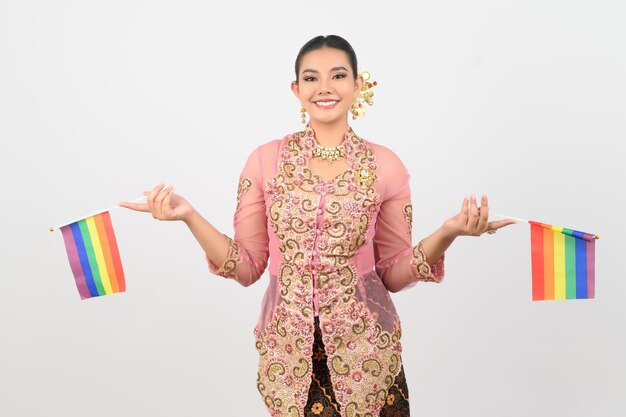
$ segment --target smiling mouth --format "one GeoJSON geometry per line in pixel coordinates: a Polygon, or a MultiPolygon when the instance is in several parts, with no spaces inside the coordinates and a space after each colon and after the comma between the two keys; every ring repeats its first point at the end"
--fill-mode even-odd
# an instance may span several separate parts
{"type": "Polygon", "coordinates": [[[318,107],[323,108],[331,108],[335,106],[338,102],[337,100],[331,100],[329,101],[320,101],[314,102],[318,107]]]}

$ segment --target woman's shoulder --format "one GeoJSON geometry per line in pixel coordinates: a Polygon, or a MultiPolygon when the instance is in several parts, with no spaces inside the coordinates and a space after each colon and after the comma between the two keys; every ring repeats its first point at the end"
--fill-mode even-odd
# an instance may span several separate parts
{"type": "Polygon", "coordinates": [[[263,178],[270,178],[275,172],[282,153],[290,139],[297,137],[297,131],[296,133],[288,134],[280,138],[271,139],[256,146],[249,155],[246,165],[254,166],[263,178]]]}
{"type": "Polygon", "coordinates": [[[388,199],[395,195],[409,184],[410,175],[405,165],[397,153],[387,146],[365,139],[361,138],[371,150],[374,155],[375,167],[378,179],[377,184],[378,190],[384,200],[388,199]]]}
{"type": "Polygon", "coordinates": [[[265,161],[272,159],[278,156],[278,151],[281,145],[282,139],[272,139],[256,146],[250,153],[249,158],[252,159],[259,159],[265,161]]]}
{"type": "Polygon", "coordinates": [[[377,164],[379,168],[405,167],[401,159],[398,154],[389,147],[373,141],[361,137],[361,139],[369,146],[373,153],[377,164]]]}
{"type": "Polygon", "coordinates": [[[266,158],[277,157],[280,151],[290,139],[297,137],[298,132],[297,132],[287,134],[280,138],[272,139],[261,144],[256,147],[252,152],[252,154],[257,154],[265,159],[266,158]]]}

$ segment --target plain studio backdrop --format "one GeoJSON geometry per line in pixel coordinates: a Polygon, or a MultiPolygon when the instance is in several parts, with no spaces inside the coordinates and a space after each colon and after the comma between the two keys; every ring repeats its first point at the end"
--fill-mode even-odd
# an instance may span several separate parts
{"type": "Polygon", "coordinates": [[[339,34],[352,43],[361,64],[378,82],[373,105],[362,120],[348,120],[358,135],[389,147],[401,157],[411,174],[414,244],[459,210],[464,195],[488,193],[492,211],[598,234],[595,300],[531,302],[530,228],[522,223],[479,238],[460,237],[447,252],[446,277],[442,284],[420,283],[410,290],[392,295],[403,324],[403,354],[413,415],[435,417],[464,416],[623,416],[626,411],[625,277],[623,272],[624,188],[623,147],[626,107],[626,11],[622,1],[467,1],[367,2],[35,1],[0,1],[0,145],[2,185],[2,225],[0,285],[0,416],[268,416],[256,388],[257,354],[252,333],[268,281],[267,271],[251,288],[209,273],[201,248],[183,223],[155,221],[150,215],[117,208],[111,212],[126,276],[127,292],[80,301],[60,234],[48,228],[138,196],[161,181],[171,183],[218,229],[231,236],[239,173],[248,155],[258,145],[301,129],[298,102],[289,89],[298,48],[315,35],[339,34]]]}

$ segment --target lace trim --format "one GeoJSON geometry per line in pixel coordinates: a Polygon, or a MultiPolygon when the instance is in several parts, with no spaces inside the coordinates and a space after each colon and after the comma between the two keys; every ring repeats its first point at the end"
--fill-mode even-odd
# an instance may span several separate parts
{"type": "Polygon", "coordinates": [[[431,267],[426,260],[426,255],[423,249],[421,240],[413,249],[413,255],[410,261],[411,267],[416,271],[418,276],[417,281],[435,282],[442,282],[444,274],[443,256],[431,267]]]}
{"type": "Polygon", "coordinates": [[[235,269],[242,259],[240,255],[239,245],[236,242],[226,235],[224,235],[228,241],[228,253],[227,257],[220,267],[219,267],[206,256],[208,263],[210,271],[215,274],[222,276],[226,278],[236,278],[235,269]]]}

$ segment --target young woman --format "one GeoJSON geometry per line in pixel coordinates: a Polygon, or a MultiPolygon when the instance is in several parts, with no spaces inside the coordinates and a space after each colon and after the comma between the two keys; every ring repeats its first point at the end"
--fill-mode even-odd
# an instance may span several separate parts
{"type": "Polygon", "coordinates": [[[271,416],[409,416],[408,391],[401,359],[401,325],[389,293],[406,289],[421,281],[440,282],[444,275],[444,252],[459,235],[477,236],[514,223],[510,220],[488,222],[488,198],[483,195],[479,209],[475,197],[464,198],[459,213],[443,222],[442,226],[416,244],[412,244],[412,211],[408,172],[399,157],[389,149],[359,137],[348,124],[347,119],[362,90],[364,79],[357,74],[357,58],[350,44],[339,36],[317,36],[302,47],[295,62],[296,78],[290,86],[310,120],[303,130],[260,145],[249,156],[240,177],[232,238],[219,232],[182,197],[160,184],[147,193],[146,204],[120,203],[123,207],[150,213],[155,219],[184,221],[204,250],[210,271],[248,286],[257,281],[266,269],[269,257],[269,283],[255,330],[256,348],[260,354],[257,387],[271,416]]]}

